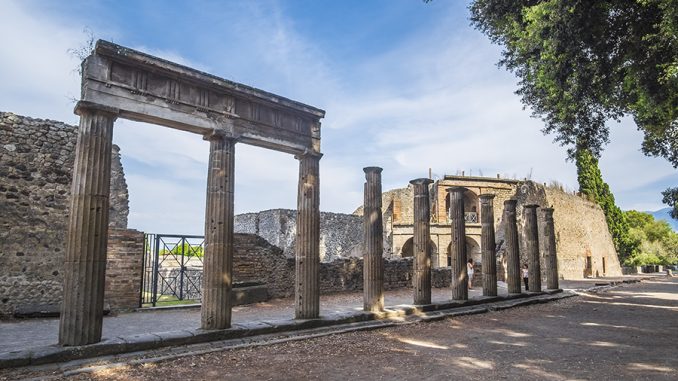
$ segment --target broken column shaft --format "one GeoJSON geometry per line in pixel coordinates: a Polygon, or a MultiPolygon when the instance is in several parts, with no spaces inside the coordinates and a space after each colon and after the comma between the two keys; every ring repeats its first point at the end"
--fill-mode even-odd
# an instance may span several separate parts
{"type": "Polygon", "coordinates": [[[546,267],[547,289],[559,289],[558,270],[556,245],[556,241],[553,216],[554,208],[543,208],[542,211],[544,215],[544,220],[543,235],[545,251],[544,250],[546,267]]]}
{"type": "Polygon", "coordinates": [[[320,236],[319,182],[319,161],[322,155],[317,153],[305,153],[296,157],[299,161],[299,175],[297,209],[297,220],[295,246],[295,319],[311,319],[319,317],[319,270],[320,236]]]}
{"type": "Polygon", "coordinates": [[[537,215],[536,209],[540,206],[531,204],[531,205],[524,205],[525,231],[525,240],[526,248],[525,248],[528,258],[528,283],[530,292],[541,292],[541,277],[540,260],[537,215]]]}
{"type": "Polygon", "coordinates": [[[507,265],[507,285],[509,294],[521,294],[521,271],[520,266],[519,239],[517,226],[516,209],[517,200],[513,199],[504,201],[504,215],[505,237],[507,265]]]}
{"type": "Polygon", "coordinates": [[[413,282],[414,294],[414,305],[431,304],[431,256],[430,233],[430,205],[429,186],[433,181],[427,178],[419,178],[409,182],[413,185],[414,197],[414,224],[413,228],[414,266],[413,282]]]}
{"type": "Polygon", "coordinates": [[[75,111],[80,117],[72,180],[70,209],[64,266],[64,287],[59,329],[59,345],[70,346],[92,344],[100,341],[102,332],[107,242],[108,232],[112,137],[113,127],[118,110],[81,101],[77,105],[75,111]]]}
{"type": "Polygon", "coordinates": [[[383,237],[381,185],[381,176],[382,168],[378,167],[367,167],[363,169],[366,177],[366,182],[364,188],[364,252],[363,271],[364,283],[363,288],[364,306],[364,310],[370,312],[379,312],[384,310],[383,279],[383,237]]]}
{"type": "Polygon", "coordinates": [[[205,244],[201,317],[201,328],[206,329],[222,329],[229,328],[231,324],[231,305],[233,250],[234,190],[235,140],[225,136],[218,131],[204,138],[210,141],[210,150],[208,168],[207,189],[205,223],[205,244]]]}
{"type": "Polygon", "coordinates": [[[464,201],[463,196],[466,189],[462,187],[452,187],[447,189],[450,201],[450,208],[449,212],[451,225],[451,241],[450,246],[452,279],[451,280],[452,298],[455,300],[468,300],[468,289],[467,258],[465,236],[464,201]]]}
{"type": "Polygon", "coordinates": [[[497,296],[497,279],[496,258],[493,201],[495,195],[491,194],[484,194],[479,196],[481,207],[481,237],[482,259],[482,272],[483,296],[497,296]]]}

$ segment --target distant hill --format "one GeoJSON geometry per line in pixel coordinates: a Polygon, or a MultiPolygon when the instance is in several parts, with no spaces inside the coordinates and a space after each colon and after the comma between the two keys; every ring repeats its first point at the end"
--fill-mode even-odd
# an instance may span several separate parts
{"type": "Polygon", "coordinates": [[[656,220],[663,220],[669,223],[672,227],[674,231],[678,231],[678,220],[672,219],[669,213],[671,209],[672,208],[667,207],[653,212],[646,212],[652,215],[656,220]]]}

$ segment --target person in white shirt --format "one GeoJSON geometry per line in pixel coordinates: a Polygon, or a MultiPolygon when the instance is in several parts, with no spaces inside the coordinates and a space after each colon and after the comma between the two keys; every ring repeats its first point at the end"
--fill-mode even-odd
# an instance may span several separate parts
{"type": "Polygon", "coordinates": [[[529,273],[527,264],[524,264],[524,265],[521,271],[526,292],[527,291],[529,290],[528,281],[529,273]]]}
{"type": "Polygon", "coordinates": [[[473,259],[468,259],[467,265],[468,285],[468,289],[472,289],[472,283],[474,274],[474,270],[473,259]]]}

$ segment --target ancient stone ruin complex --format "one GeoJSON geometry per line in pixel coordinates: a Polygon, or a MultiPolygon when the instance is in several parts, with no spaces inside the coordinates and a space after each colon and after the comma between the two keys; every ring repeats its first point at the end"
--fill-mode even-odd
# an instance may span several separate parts
{"type": "Polygon", "coordinates": [[[265,283],[269,297],[294,296],[295,319],[315,319],[320,316],[319,297],[322,292],[363,290],[365,311],[384,311],[384,289],[412,287],[414,304],[431,304],[431,287],[451,287],[453,300],[468,300],[466,265],[470,257],[480,271],[484,296],[497,296],[497,281],[506,280],[510,293],[520,293],[519,265],[530,262],[530,290],[540,290],[543,276],[549,289],[558,289],[558,278],[619,274],[619,266],[600,208],[581,199],[528,181],[448,176],[441,180],[415,179],[408,188],[381,193],[381,167],[365,167],[365,202],[353,216],[319,212],[320,121],[324,111],[282,97],[216,77],[101,40],[83,64],[83,94],[74,111],[81,117],[79,129],[57,122],[20,117],[10,113],[0,113],[0,192],[4,198],[0,204],[0,316],[13,315],[26,306],[61,306],[59,343],[66,346],[91,344],[100,341],[104,310],[138,308],[143,292],[140,276],[149,247],[142,232],[127,229],[128,197],[118,148],[111,143],[115,118],[127,118],[201,134],[210,144],[204,248],[200,271],[201,327],[206,330],[230,328],[234,281],[265,283]],[[245,143],[293,154],[300,161],[297,211],[275,210],[233,216],[235,143],[245,143]]]}

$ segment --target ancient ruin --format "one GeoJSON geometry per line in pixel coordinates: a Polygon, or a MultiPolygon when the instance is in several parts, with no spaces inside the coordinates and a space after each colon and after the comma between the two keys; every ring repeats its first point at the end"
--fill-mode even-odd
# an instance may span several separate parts
{"type": "Polygon", "coordinates": [[[210,160],[205,240],[206,256],[202,325],[204,329],[226,328],[230,326],[230,292],[232,284],[233,230],[233,193],[234,149],[236,141],[294,154],[300,161],[295,295],[296,317],[301,318],[316,318],[319,312],[318,273],[319,230],[319,198],[320,120],[324,115],[324,111],[265,92],[225,80],[104,41],[98,41],[93,53],[83,63],[81,99],[76,107],[76,113],[81,116],[73,180],[64,279],[64,298],[62,306],[59,342],[63,345],[80,345],[98,342],[101,338],[106,252],[111,144],[114,120],[119,117],[161,125],[204,135],[210,142],[210,160]]]}

